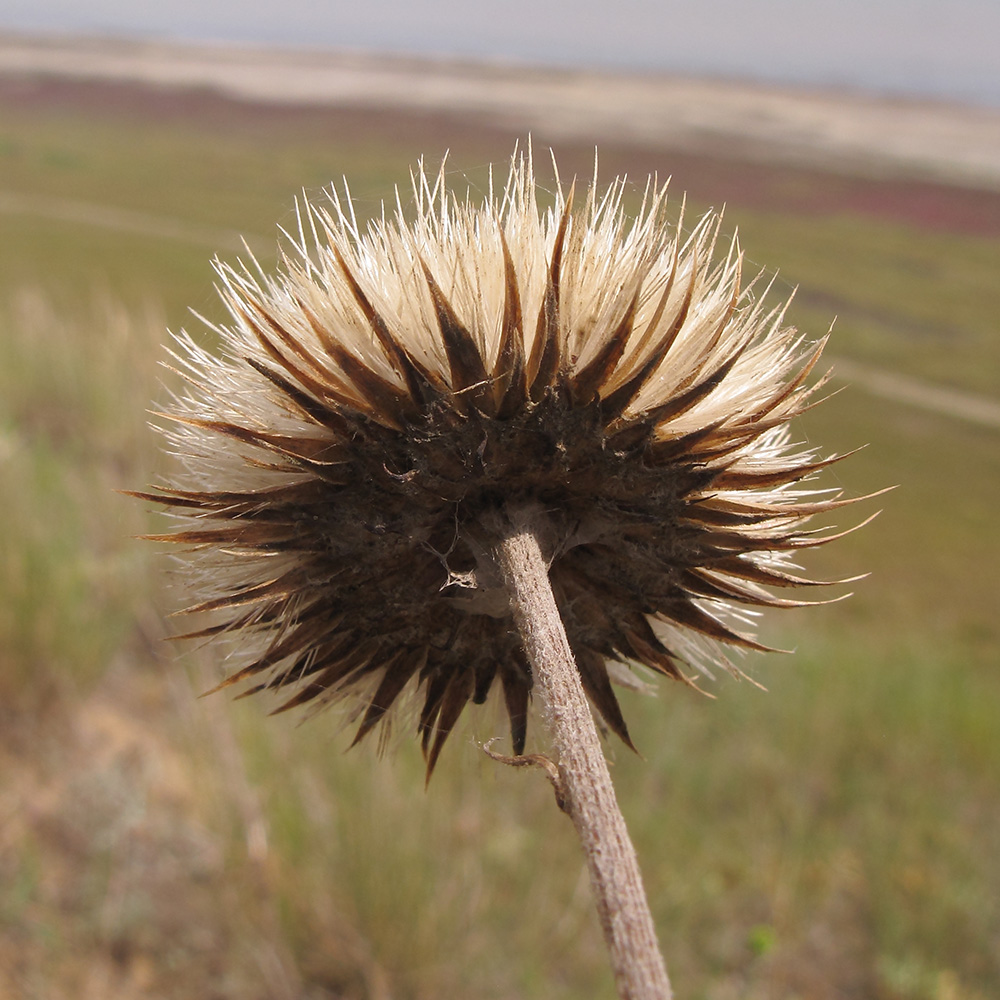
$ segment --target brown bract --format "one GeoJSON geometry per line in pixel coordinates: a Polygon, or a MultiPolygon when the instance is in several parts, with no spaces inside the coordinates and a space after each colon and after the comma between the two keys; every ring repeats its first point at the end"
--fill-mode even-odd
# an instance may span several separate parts
{"type": "Polygon", "coordinates": [[[731,667],[725,648],[761,649],[739,609],[798,605],[772,591],[807,584],[790,561],[797,551],[831,539],[806,530],[810,517],[850,501],[795,486],[835,460],[792,446],[787,423],[809,406],[817,387],[806,383],[821,351],[783,323],[784,304],[772,308],[740,285],[741,256],[735,242],[716,260],[717,217],[704,218],[689,235],[666,218],[666,190],[651,181],[634,219],[622,211],[623,182],[589,188],[578,212],[558,181],[552,207],[540,209],[530,158],[515,156],[505,185],[477,205],[448,194],[444,175],[414,174],[412,203],[361,228],[347,198],[332,193],[329,206],[305,205],[277,275],[219,264],[231,324],[217,328],[223,351],[212,354],[182,333],[174,357],[187,385],[168,408],[166,435],[183,466],[175,481],[139,496],[166,504],[185,523],[159,538],[187,546],[200,594],[188,612],[214,612],[220,620],[190,634],[239,637],[244,662],[224,683],[283,693],[279,710],[357,696],[359,741],[408,693],[418,695],[418,727],[430,772],[465,706],[501,691],[516,753],[524,750],[532,678],[495,562],[498,517],[528,510],[542,530],[551,582],[586,693],[612,731],[632,745],[612,684],[639,666],[681,680],[715,662],[731,667]]]}

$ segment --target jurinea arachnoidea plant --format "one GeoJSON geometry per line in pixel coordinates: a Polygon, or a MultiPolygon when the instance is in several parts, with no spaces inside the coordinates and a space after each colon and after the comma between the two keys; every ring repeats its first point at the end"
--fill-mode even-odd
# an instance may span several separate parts
{"type": "Polygon", "coordinates": [[[394,705],[414,698],[428,777],[466,705],[499,693],[507,710],[515,758],[523,758],[532,693],[539,697],[556,759],[550,770],[561,803],[580,835],[620,998],[662,1000],[672,995],[633,849],[616,800],[587,699],[613,733],[632,746],[613,686],[643,669],[687,682],[716,663],[737,672],[726,650],[762,649],[748,627],[756,608],[799,606],[775,592],[808,584],[792,562],[798,551],[840,537],[808,528],[810,519],[853,501],[803,483],[835,460],[793,443],[789,424],[812,404],[823,379],[809,383],[824,344],[809,343],[784,321],[786,303],[768,306],[758,280],[741,285],[742,258],[735,241],[719,249],[719,218],[707,215],[688,233],[667,218],[666,190],[651,180],[635,216],[623,211],[624,182],[590,186],[578,205],[557,179],[549,208],[540,208],[530,157],[514,156],[506,182],[477,205],[449,194],[444,174],[414,173],[413,202],[362,227],[347,195],[303,207],[274,277],[256,266],[217,265],[231,322],[215,327],[219,348],[208,350],[183,333],[176,338],[174,365],[185,381],[166,413],[164,433],[183,467],[172,482],[138,496],[167,505],[183,524],[160,539],[185,545],[198,592],[188,611],[220,616],[191,635],[228,635],[237,645],[240,664],[224,683],[279,695],[278,710],[354,698],[355,743],[391,719],[394,705]]]}
{"type": "Polygon", "coordinates": [[[833,461],[792,443],[788,423],[809,406],[820,383],[807,384],[822,349],[783,323],[785,304],[771,306],[741,283],[742,256],[734,240],[718,252],[719,218],[707,215],[688,233],[666,218],[666,190],[651,181],[635,218],[624,215],[621,180],[576,199],[557,182],[551,207],[540,209],[530,157],[515,156],[505,183],[477,205],[449,194],[444,174],[414,173],[412,203],[362,227],[347,196],[303,207],[275,277],[252,267],[217,265],[230,323],[216,327],[220,351],[200,347],[186,332],[177,336],[173,365],[185,378],[163,431],[183,465],[174,482],[139,496],[165,504],[184,522],[179,531],[154,537],[187,546],[199,593],[189,612],[221,612],[221,620],[193,634],[230,633],[246,643],[244,662],[226,681],[283,695],[279,709],[357,697],[356,742],[378,725],[407,690],[419,697],[418,728],[430,772],[464,708],[498,691],[506,706],[515,754],[524,749],[534,677],[495,558],[497,523],[515,511],[535,521],[559,612],[584,690],[609,729],[632,744],[613,686],[637,666],[684,681],[715,663],[734,669],[725,648],[760,649],[740,609],[797,606],[772,591],[807,584],[790,563],[797,551],[831,539],[805,529],[811,517],[850,501],[797,485],[833,461]]]}

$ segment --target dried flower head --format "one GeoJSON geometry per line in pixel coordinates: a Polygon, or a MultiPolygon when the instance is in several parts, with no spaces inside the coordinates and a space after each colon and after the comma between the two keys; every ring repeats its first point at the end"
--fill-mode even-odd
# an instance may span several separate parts
{"type": "Polygon", "coordinates": [[[222,353],[209,352],[181,333],[174,357],[187,385],[174,402],[166,435],[186,468],[174,484],[140,495],[168,505],[186,524],[163,538],[189,547],[201,592],[189,612],[222,612],[222,620],[193,634],[237,634],[245,659],[224,684],[251,681],[249,692],[278,688],[287,696],[278,710],[358,695],[356,743],[409,691],[419,697],[418,726],[430,771],[465,705],[502,691],[516,754],[523,750],[533,678],[492,556],[497,512],[533,507],[544,521],[551,581],[586,693],[610,729],[632,745],[612,684],[636,665],[685,681],[684,666],[728,665],[725,647],[762,648],[748,631],[747,608],[795,606],[767,589],[802,585],[790,554],[830,539],[806,530],[808,519],[848,501],[795,486],[833,460],[792,444],[788,425],[815,397],[807,379],[822,350],[783,323],[785,304],[771,308],[740,283],[741,255],[735,241],[717,258],[718,217],[704,217],[689,235],[666,219],[666,190],[651,180],[637,215],[629,221],[621,205],[625,183],[590,187],[578,213],[558,182],[551,208],[540,210],[530,157],[515,156],[505,185],[478,206],[450,195],[443,176],[415,172],[414,206],[360,227],[347,196],[301,209],[298,229],[275,277],[252,268],[217,265],[232,323],[217,328],[222,353]]]}

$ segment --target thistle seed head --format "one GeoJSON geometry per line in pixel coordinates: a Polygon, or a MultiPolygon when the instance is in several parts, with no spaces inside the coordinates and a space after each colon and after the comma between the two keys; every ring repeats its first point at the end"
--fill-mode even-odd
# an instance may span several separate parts
{"type": "Polygon", "coordinates": [[[219,620],[191,635],[229,634],[239,639],[240,665],[224,683],[280,692],[280,710],[356,696],[357,743],[408,693],[418,698],[418,729],[430,771],[466,703],[483,703],[497,688],[508,713],[515,754],[524,750],[532,678],[492,556],[497,512],[529,508],[544,525],[552,583],[585,690],[608,727],[632,745],[611,681],[626,680],[637,665],[681,681],[715,663],[733,668],[725,649],[762,649],[748,627],[754,608],[798,605],[771,592],[808,583],[791,564],[793,553],[831,539],[805,529],[809,519],[849,501],[800,485],[833,460],[791,443],[789,422],[811,405],[818,383],[806,384],[822,350],[784,323],[785,303],[768,306],[755,281],[741,287],[742,257],[735,240],[718,251],[719,218],[709,215],[688,232],[666,218],[666,190],[651,180],[635,217],[623,212],[624,181],[589,187],[577,210],[558,180],[552,206],[540,209],[530,156],[515,155],[506,181],[477,205],[450,194],[443,175],[413,174],[413,206],[360,226],[347,193],[322,207],[304,204],[275,276],[249,266],[216,265],[231,322],[216,328],[221,351],[208,351],[182,332],[172,353],[185,385],[172,402],[164,434],[184,467],[172,483],[139,495],[168,505],[183,524],[158,538],[185,545],[199,592],[188,612],[214,612],[219,620]]]}

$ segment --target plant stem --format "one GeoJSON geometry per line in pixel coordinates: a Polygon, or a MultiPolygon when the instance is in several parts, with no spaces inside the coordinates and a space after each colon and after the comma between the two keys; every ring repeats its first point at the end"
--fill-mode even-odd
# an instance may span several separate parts
{"type": "Polygon", "coordinates": [[[539,536],[545,524],[539,512],[514,510],[500,524],[495,554],[510,600],[513,615],[533,672],[534,690],[539,694],[556,755],[564,807],[575,825],[585,853],[598,912],[611,960],[619,996],[624,1000],[670,1000],[672,992],[658,944],[635,853],[617,802],[597,731],[552,590],[539,536]]]}

